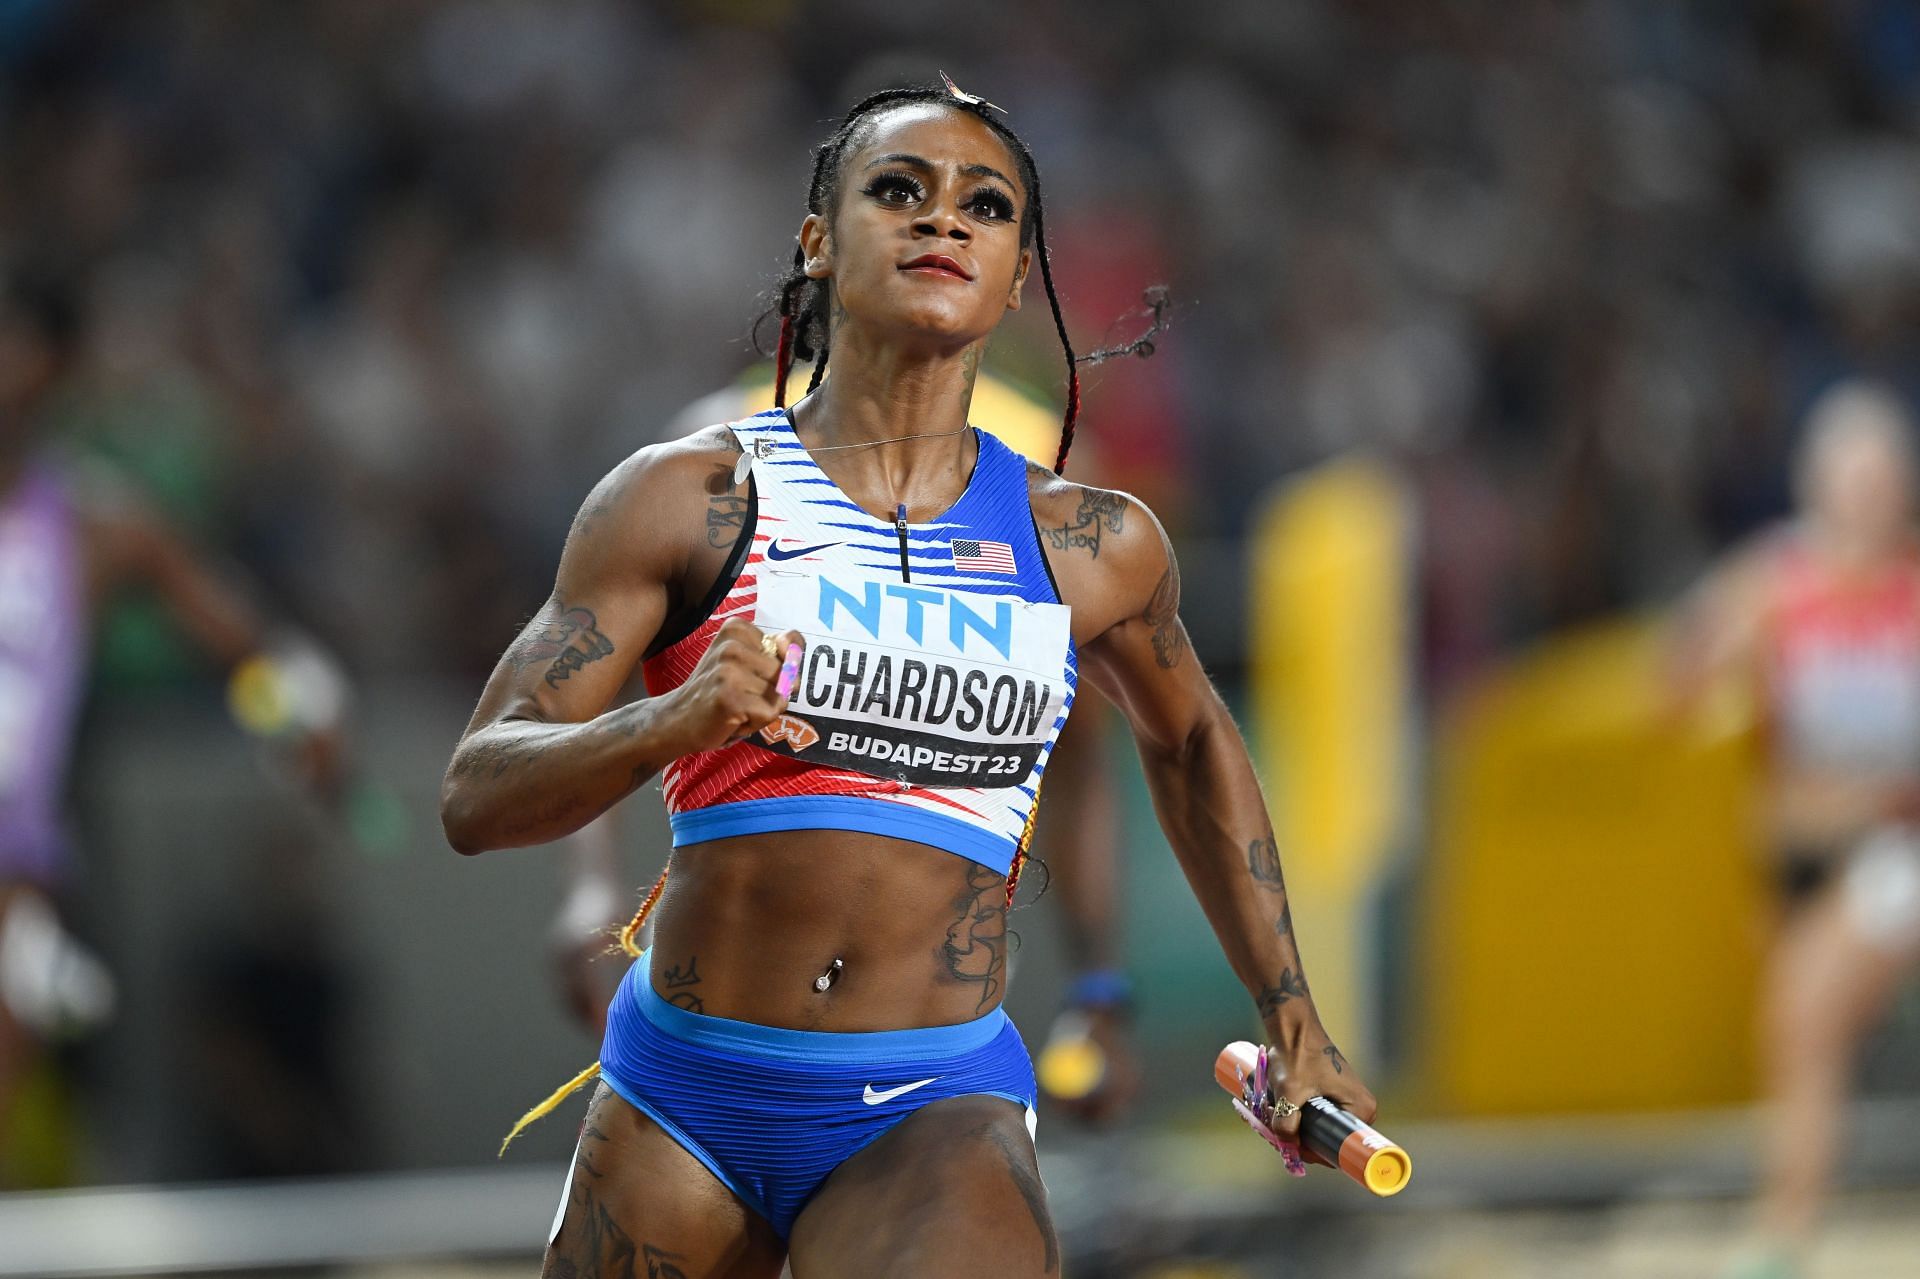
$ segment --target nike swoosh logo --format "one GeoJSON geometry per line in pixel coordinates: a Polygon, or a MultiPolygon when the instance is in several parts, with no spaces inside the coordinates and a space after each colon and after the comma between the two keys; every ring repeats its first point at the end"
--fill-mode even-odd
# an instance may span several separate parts
{"type": "Polygon", "coordinates": [[[872,1084],[867,1084],[863,1094],[863,1099],[866,1105],[878,1105],[936,1081],[940,1077],[932,1077],[918,1081],[883,1090],[876,1090],[872,1084]]]}
{"type": "Polygon", "coordinates": [[[782,550],[779,544],[775,542],[768,547],[768,558],[778,561],[795,558],[842,544],[835,542],[794,549],[782,550]]]}

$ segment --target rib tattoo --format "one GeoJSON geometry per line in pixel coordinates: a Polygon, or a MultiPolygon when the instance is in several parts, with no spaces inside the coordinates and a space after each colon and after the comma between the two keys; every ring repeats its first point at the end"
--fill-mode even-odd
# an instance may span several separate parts
{"type": "Polygon", "coordinates": [[[976,863],[968,863],[965,887],[952,900],[957,916],[949,926],[941,954],[946,975],[952,980],[976,984],[980,990],[975,1010],[985,1012],[993,1005],[1003,986],[1006,933],[1005,878],[976,863]]]}

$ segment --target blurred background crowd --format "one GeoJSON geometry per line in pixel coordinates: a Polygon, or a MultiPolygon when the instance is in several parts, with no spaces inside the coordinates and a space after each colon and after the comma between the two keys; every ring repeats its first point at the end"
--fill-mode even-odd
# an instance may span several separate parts
{"type": "MultiPolygon", "coordinates": [[[[56,268],[85,299],[84,353],[46,423],[59,448],[116,465],[198,541],[242,565],[274,609],[325,642],[361,687],[363,789],[397,797],[356,816],[363,855],[333,862],[261,799],[245,750],[222,739],[215,679],[148,604],[130,599],[104,621],[79,784],[92,905],[78,911],[145,1011],[65,1063],[66,1091],[49,1092],[47,1180],[212,1177],[479,1162],[491,1132],[590,1044],[500,1044],[515,1024],[560,1027],[541,963],[552,875],[526,859],[501,872],[454,865],[428,815],[445,753],[484,674],[548,589],[562,537],[585,490],[629,451],[685,428],[683,409],[753,366],[752,328],[802,217],[811,152],[851,101],[886,81],[947,73],[1005,108],[1042,165],[1057,280],[1082,347],[1135,331],[1144,287],[1167,284],[1175,322],[1154,357],[1092,372],[1076,465],[1149,501],[1181,546],[1195,646],[1237,700],[1258,660],[1248,549],[1274,491],[1333,458],[1366,457],[1390,470],[1412,511],[1407,653],[1412,721],[1438,723],[1491,672],[1567,630],[1668,601],[1714,556],[1790,508],[1790,458],[1806,406],[1837,377],[1864,373],[1920,400],[1920,4],[1910,0],[1185,0],[1178,4],[982,0],[946,11],[872,0],[326,0],[0,0],[0,253],[56,268]],[[482,1060],[488,1079],[432,1102],[432,1084],[482,1060]],[[489,988],[463,964],[531,973],[489,988]]],[[[1029,308],[997,338],[987,368],[1045,403],[1062,394],[1045,308],[1029,308]]],[[[1416,1011],[1387,994],[1377,1049],[1417,1073],[1416,1011]]]]}
{"type": "MultiPolygon", "coordinates": [[[[1867,369],[1915,388],[1914,320],[1920,291],[1920,16],[1901,2],[1404,4],[1399,2],[976,5],[952,25],[895,5],[351,0],[312,6],[13,1],[0,10],[0,244],[60,260],[82,276],[97,322],[64,415],[70,436],[124,461],[209,539],[231,546],[365,673],[482,672],[540,590],[578,496],[626,451],[660,437],[684,405],[740,374],[749,326],[798,226],[810,151],[845,104],[875,82],[945,60],[960,82],[1003,97],[1045,166],[1062,286],[1082,341],[1100,338],[1155,281],[1172,286],[1178,330],[1156,362],[1109,372],[1088,415],[1113,483],[1139,489],[1180,531],[1234,536],[1272,479],[1338,450],[1369,446],[1404,458],[1428,497],[1430,656],[1451,673],[1546,629],[1670,590],[1711,550],[1786,509],[1784,458],[1799,411],[1837,373],[1867,369]]],[[[1007,338],[993,363],[1045,396],[1059,394],[1045,345],[1007,338]]]]}

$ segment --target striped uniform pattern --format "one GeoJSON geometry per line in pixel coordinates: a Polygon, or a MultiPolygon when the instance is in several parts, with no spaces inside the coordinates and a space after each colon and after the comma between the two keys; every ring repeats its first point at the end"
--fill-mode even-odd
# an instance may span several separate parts
{"type": "MultiPolygon", "coordinates": [[[[899,817],[899,836],[941,846],[1005,874],[1034,803],[1038,787],[1074,696],[1078,658],[1069,644],[1065,659],[1066,700],[1031,775],[999,788],[933,788],[805,762],[745,742],[680,758],[663,771],[663,790],[678,846],[717,837],[713,823],[692,820],[691,814],[758,801],[820,796],[845,797],[915,815],[899,817]]],[[[730,425],[743,448],[753,452],[757,515],[752,546],[733,585],[708,619],[688,636],[647,661],[643,669],[649,693],[659,696],[686,681],[723,623],[733,617],[755,618],[758,579],[769,563],[768,550],[779,541],[782,568],[850,568],[898,574],[901,554],[896,525],[865,511],[846,497],[803,448],[785,411],[775,408],[730,425]]],[[[1060,603],[1040,547],[1031,509],[1026,461],[990,434],[977,429],[978,460],[965,492],[937,521],[909,526],[907,553],[913,580],[988,597],[1007,596],[1048,604],[1060,603]],[[1005,547],[1015,571],[970,568],[955,554],[965,542],[1005,547]]],[[[821,823],[784,819],[777,804],[757,815],[749,810],[729,810],[727,834],[792,829],[821,823]]],[[[862,810],[861,829],[885,828],[886,810],[862,810]]]]}

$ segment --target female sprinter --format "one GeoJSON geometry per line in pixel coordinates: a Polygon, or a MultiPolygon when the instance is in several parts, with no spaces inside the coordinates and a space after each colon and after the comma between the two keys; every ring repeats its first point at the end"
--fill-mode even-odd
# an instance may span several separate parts
{"type": "Polygon", "coordinates": [[[1814,405],[1798,469],[1802,518],[1737,555],[1701,587],[1683,630],[1687,683],[1699,688],[1716,670],[1743,673],[1759,689],[1772,752],[1763,815],[1775,850],[1783,910],[1761,994],[1761,1053],[1773,1110],[1767,1130],[1760,1211],[1762,1246],[1731,1273],[1751,1279],[1789,1279],[1797,1273],[1835,1166],[1852,1072],[1861,1046],[1920,957],[1920,554],[1912,526],[1915,473],[1911,422],[1899,400],[1881,389],[1842,383],[1814,405]]]}
{"type": "MultiPolygon", "coordinates": [[[[1052,1275],[1061,1264],[1031,1141],[1032,1068],[1003,1011],[1007,910],[1046,757],[1084,670],[1130,719],[1163,826],[1285,1068],[1288,1101],[1324,1094],[1365,1116],[1375,1103],[1323,1030],[1304,979],[1269,821],[1240,734],[1191,653],[1177,611],[1180,575],[1154,516],[1125,495],[1070,484],[966,424],[984,344],[1037,268],[1048,278],[1039,176],[1025,146],[985,103],[950,88],[884,91],[858,104],[819,151],[793,272],[780,292],[782,380],[796,355],[815,357],[815,386],[798,404],[637,452],[593,490],[568,537],[551,599],[502,659],[450,764],[441,807],[448,840],[462,853],[554,841],[661,771],[676,844],[647,955],[631,969],[611,1008],[595,1092],[546,1262],[547,1276],[776,1276],[785,1255],[798,1276],[1052,1275]],[[608,709],[636,661],[653,696],[608,709]],[[805,648],[789,702],[777,689],[785,655],[805,648]],[[1066,549],[1044,554],[1035,526],[1073,530],[1066,549]]],[[[1078,396],[1071,349],[1064,462],[1078,396]]]]}

